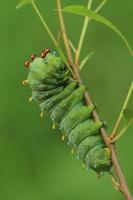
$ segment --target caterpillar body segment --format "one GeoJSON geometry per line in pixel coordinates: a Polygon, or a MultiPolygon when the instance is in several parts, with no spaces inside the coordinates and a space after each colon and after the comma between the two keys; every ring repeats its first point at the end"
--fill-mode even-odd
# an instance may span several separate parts
{"type": "Polygon", "coordinates": [[[27,81],[32,91],[32,97],[40,107],[41,113],[45,113],[52,119],[53,123],[53,130],[56,127],[61,131],[62,135],[62,141],[64,141],[65,137],[68,139],[68,143],[72,146],[72,153],[76,152],[76,157],[82,160],[85,165],[90,168],[99,173],[110,172],[111,167],[112,167],[110,151],[106,146],[100,134],[99,130],[103,125],[102,121],[95,122],[92,117],[92,113],[94,108],[94,105],[87,106],[84,101],[84,93],[86,89],[85,85],[78,86],[77,81],[72,79],[71,75],[63,62],[61,58],[54,54],[50,53],[48,48],[41,53],[41,57],[34,57],[31,63],[28,63],[29,74],[28,75],[27,81]]]}
{"type": "Polygon", "coordinates": [[[104,145],[106,144],[101,144],[97,145],[90,150],[87,154],[85,158],[85,162],[88,166],[89,167],[93,169],[93,170],[97,169],[95,170],[99,173],[106,171],[109,171],[110,173],[110,167],[109,169],[110,161],[110,150],[104,145]]]}
{"type": "Polygon", "coordinates": [[[38,103],[40,103],[49,98],[52,97],[52,96],[57,94],[63,90],[64,88],[65,87],[61,86],[56,88],[55,89],[43,91],[33,91],[32,94],[34,100],[38,103]]]}
{"type": "Polygon", "coordinates": [[[71,109],[71,113],[70,111],[66,116],[67,117],[64,117],[61,123],[61,127],[60,125],[61,130],[65,132],[68,137],[72,129],[74,129],[74,127],[75,127],[83,121],[87,119],[89,117],[90,117],[92,110],[93,112],[93,107],[89,106],[87,106],[80,104],[82,105],[76,104],[78,105],[74,106],[75,107],[71,109]]]}
{"type": "MultiPolygon", "coordinates": [[[[72,93],[67,97],[60,102],[53,111],[50,117],[51,117],[51,118],[55,123],[59,124],[62,120],[63,118],[69,110],[71,113],[71,108],[72,108],[83,99],[83,94],[85,90],[85,86],[83,86],[85,85],[81,86],[74,90],[73,93],[72,93]]],[[[59,126],[61,127],[59,128],[63,130],[61,131],[67,131],[61,128],[63,127],[61,126],[59,126]]]]}
{"type": "Polygon", "coordinates": [[[73,82],[66,87],[65,88],[64,90],[56,95],[53,96],[42,103],[41,102],[40,107],[42,111],[46,111],[49,112],[49,110],[57,104],[60,103],[61,99],[62,100],[71,94],[74,90],[77,85],[77,83],[75,82],[73,82]]]}
{"type": "Polygon", "coordinates": [[[95,122],[91,119],[88,119],[82,122],[71,131],[69,135],[69,140],[70,144],[75,145],[76,147],[87,137],[92,136],[99,135],[99,130],[102,126],[102,122],[98,121],[100,122],[95,122]]]}
{"type": "Polygon", "coordinates": [[[90,150],[94,147],[104,142],[101,141],[101,136],[99,135],[95,135],[97,136],[90,136],[85,138],[77,147],[77,153],[80,159],[84,160],[85,158],[85,157],[90,150]]]}

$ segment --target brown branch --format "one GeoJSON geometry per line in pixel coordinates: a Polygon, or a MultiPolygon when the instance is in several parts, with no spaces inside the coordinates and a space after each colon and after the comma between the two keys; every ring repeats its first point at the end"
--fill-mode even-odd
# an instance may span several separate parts
{"type": "MultiPolygon", "coordinates": [[[[111,152],[111,158],[114,168],[116,174],[119,181],[120,188],[119,189],[123,194],[127,200],[133,200],[133,198],[128,188],[128,186],[126,183],[125,178],[123,174],[118,160],[117,157],[115,150],[114,144],[112,144],[108,136],[107,135],[106,131],[103,127],[102,129],[101,127],[100,132],[103,138],[105,143],[110,150],[111,152]]],[[[73,63],[72,60],[72,55],[71,50],[69,46],[69,41],[65,30],[65,26],[63,17],[62,12],[60,0],[56,0],[57,2],[57,6],[59,18],[61,28],[65,46],[69,62],[75,74],[75,76],[80,86],[83,82],[80,76],[78,66],[73,63]]],[[[84,95],[85,99],[87,105],[92,104],[92,101],[87,91],[86,91],[84,95]]],[[[99,117],[95,109],[92,114],[95,121],[99,120],[99,117]]]]}
{"type": "Polygon", "coordinates": [[[64,41],[64,43],[66,50],[68,61],[70,65],[74,62],[73,61],[71,50],[69,43],[68,36],[67,38],[66,30],[63,18],[63,14],[62,13],[60,0],[55,1],[57,2],[57,6],[59,19],[61,19],[60,22],[61,33],[64,41]]]}

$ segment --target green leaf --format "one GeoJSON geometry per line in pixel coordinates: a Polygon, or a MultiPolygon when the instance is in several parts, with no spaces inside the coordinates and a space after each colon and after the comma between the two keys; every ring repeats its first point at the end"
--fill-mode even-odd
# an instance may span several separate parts
{"type": "Polygon", "coordinates": [[[96,13],[90,9],[88,10],[85,6],[79,5],[69,5],[71,6],[67,6],[62,10],[69,13],[78,14],[76,15],[86,16],[90,17],[96,21],[101,23],[105,25],[117,33],[123,41],[129,50],[132,56],[133,56],[133,51],[124,35],[119,31],[119,29],[108,20],[106,19],[102,16],[96,13]]]}
{"type": "Polygon", "coordinates": [[[18,9],[24,6],[33,2],[33,0],[21,0],[17,6],[16,5],[16,9],[18,9]]]}
{"type": "Polygon", "coordinates": [[[124,109],[123,113],[125,118],[127,119],[125,120],[129,120],[128,121],[132,119],[133,119],[133,110],[131,109],[124,109]]]}

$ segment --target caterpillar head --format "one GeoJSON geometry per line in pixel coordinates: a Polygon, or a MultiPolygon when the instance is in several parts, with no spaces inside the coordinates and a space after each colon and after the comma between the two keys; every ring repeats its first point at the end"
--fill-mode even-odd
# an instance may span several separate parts
{"type": "Polygon", "coordinates": [[[59,68],[62,63],[61,58],[57,56],[56,56],[55,52],[51,53],[50,54],[50,49],[46,48],[47,49],[43,49],[45,50],[41,52],[40,57],[35,56],[37,55],[32,55],[31,58],[31,63],[30,61],[26,61],[25,64],[26,68],[30,69],[29,70],[29,74],[27,80],[28,84],[31,85],[36,84],[38,82],[43,82],[43,80],[47,77],[47,73],[51,71],[53,67],[54,68],[59,68]]]}

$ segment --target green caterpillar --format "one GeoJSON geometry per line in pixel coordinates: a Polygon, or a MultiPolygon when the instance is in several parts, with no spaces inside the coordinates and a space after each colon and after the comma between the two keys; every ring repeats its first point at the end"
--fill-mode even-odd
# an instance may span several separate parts
{"type": "Polygon", "coordinates": [[[78,86],[77,80],[72,79],[71,75],[68,69],[63,62],[61,58],[54,53],[50,53],[50,49],[46,49],[41,53],[41,57],[31,56],[32,62],[26,61],[25,65],[28,67],[29,70],[28,79],[22,83],[28,83],[32,91],[32,97],[30,98],[30,102],[33,98],[39,106],[41,111],[41,117],[44,113],[49,115],[53,122],[53,130],[56,126],[61,132],[63,141],[67,136],[68,143],[72,148],[72,152],[75,152],[77,156],[77,159],[81,159],[86,167],[92,169],[101,175],[104,172],[108,172],[110,173],[112,166],[110,151],[105,144],[99,132],[99,130],[104,124],[100,121],[95,122],[91,115],[95,105],[85,105],[84,98],[84,92],[87,90],[85,85],[78,86]]]}

